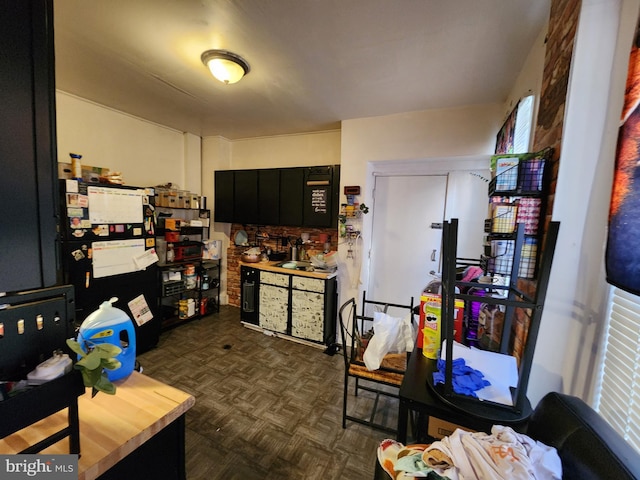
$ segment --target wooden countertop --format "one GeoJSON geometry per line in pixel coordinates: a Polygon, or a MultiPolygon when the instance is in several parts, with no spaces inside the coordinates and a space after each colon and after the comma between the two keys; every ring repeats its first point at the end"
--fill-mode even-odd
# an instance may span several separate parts
{"type": "Polygon", "coordinates": [[[322,279],[329,279],[337,276],[337,271],[329,273],[323,272],[310,272],[299,270],[277,267],[275,265],[283,261],[272,261],[251,263],[239,261],[240,266],[245,266],[252,267],[257,269],[279,273],[322,279]]]}
{"type": "MultiPolygon", "coordinates": [[[[152,437],[156,433],[177,419],[195,404],[195,398],[184,392],[134,371],[128,378],[115,382],[117,387],[116,396],[100,393],[91,399],[91,390],[87,389],[86,393],[78,398],[80,427],[80,444],[81,452],[78,475],[79,480],[91,480],[96,478],[152,437]]],[[[0,454],[15,454],[66,426],[67,422],[67,409],[53,415],[0,440],[0,454]]],[[[52,454],[69,454],[68,439],[64,439],[41,452],[52,454]]]]}

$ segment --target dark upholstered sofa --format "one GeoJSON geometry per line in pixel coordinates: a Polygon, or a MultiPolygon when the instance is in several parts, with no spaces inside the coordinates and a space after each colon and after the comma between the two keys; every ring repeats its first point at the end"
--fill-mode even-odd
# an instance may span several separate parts
{"type": "Polygon", "coordinates": [[[576,397],[553,392],[546,395],[536,407],[527,425],[526,434],[532,438],[556,448],[562,461],[563,479],[572,480],[611,479],[640,479],[640,456],[610,425],[582,400],[576,397]]]}
{"type": "MultiPolygon", "coordinates": [[[[577,480],[614,479],[619,480],[640,479],[640,456],[610,425],[582,400],[573,396],[553,392],[546,395],[538,404],[522,432],[534,439],[556,448],[561,459],[563,470],[563,480],[577,480]]],[[[375,480],[381,480],[390,478],[377,464],[375,480]]]]}

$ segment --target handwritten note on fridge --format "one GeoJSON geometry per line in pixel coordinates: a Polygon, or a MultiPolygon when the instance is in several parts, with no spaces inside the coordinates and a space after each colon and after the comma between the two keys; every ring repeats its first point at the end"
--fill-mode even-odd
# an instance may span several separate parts
{"type": "Polygon", "coordinates": [[[93,262],[93,278],[99,278],[104,277],[137,271],[141,269],[136,263],[136,259],[145,254],[145,239],[135,239],[131,240],[120,240],[104,242],[92,242],[93,262]]]}
{"type": "Polygon", "coordinates": [[[89,215],[91,224],[122,224],[143,223],[143,201],[144,191],[136,190],[89,186],[87,192],[89,199],[89,215]]]}

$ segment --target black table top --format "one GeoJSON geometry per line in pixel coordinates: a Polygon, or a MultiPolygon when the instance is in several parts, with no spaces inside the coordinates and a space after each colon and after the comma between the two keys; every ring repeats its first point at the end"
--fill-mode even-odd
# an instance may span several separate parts
{"type": "Polygon", "coordinates": [[[433,372],[437,370],[437,362],[424,356],[421,349],[417,348],[411,354],[399,393],[400,400],[408,409],[416,410],[471,429],[489,432],[492,425],[497,424],[511,426],[517,430],[517,426],[525,423],[531,413],[531,406],[528,400],[522,412],[517,412],[512,409],[499,406],[470,397],[459,395],[445,395],[443,385],[433,387],[433,372]]]}

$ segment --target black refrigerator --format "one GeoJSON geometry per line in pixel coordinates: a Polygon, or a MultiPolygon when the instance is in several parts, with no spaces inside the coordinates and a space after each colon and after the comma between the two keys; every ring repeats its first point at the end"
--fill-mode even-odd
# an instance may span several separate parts
{"type": "Polygon", "coordinates": [[[74,285],[76,317],[78,326],[105,301],[115,296],[118,300],[113,305],[127,313],[133,321],[136,333],[136,353],[140,354],[156,346],[160,337],[161,323],[158,299],[158,272],[155,248],[154,194],[153,189],[105,184],[90,184],[74,180],[61,180],[61,255],[65,282],[74,285]]]}

